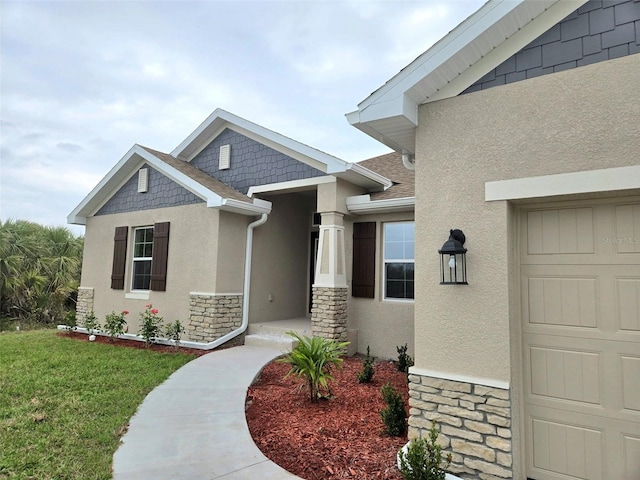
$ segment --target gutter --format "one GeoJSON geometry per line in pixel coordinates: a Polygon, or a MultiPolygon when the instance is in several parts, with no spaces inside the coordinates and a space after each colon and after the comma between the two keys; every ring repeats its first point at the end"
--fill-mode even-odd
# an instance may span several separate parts
{"type": "Polygon", "coordinates": [[[356,215],[394,212],[409,211],[413,211],[415,207],[415,197],[407,197],[377,200],[372,200],[369,194],[347,197],[346,202],[347,208],[349,212],[356,215]]]}
{"type": "MultiPolygon", "coordinates": [[[[268,220],[268,213],[263,213],[259,219],[251,223],[247,226],[246,246],[245,257],[243,298],[242,309],[242,319],[240,327],[211,342],[205,343],[189,341],[180,341],[180,346],[203,350],[211,350],[221,345],[245,332],[248,326],[251,266],[252,254],[253,230],[257,227],[263,225],[268,220]]],[[[132,334],[125,334],[117,336],[119,338],[138,341],[144,341],[142,337],[132,334]]],[[[174,341],[166,338],[158,338],[154,342],[158,344],[174,346],[174,341]]],[[[68,330],[71,328],[66,325],[57,325],[58,330],[68,330]]],[[[86,328],[79,327],[74,330],[82,333],[89,333],[86,328]]],[[[93,332],[97,335],[107,336],[106,332],[93,332]]]]}

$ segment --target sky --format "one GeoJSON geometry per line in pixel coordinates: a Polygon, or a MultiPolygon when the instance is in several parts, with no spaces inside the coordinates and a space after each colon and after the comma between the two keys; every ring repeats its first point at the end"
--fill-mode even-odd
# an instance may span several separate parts
{"type": "Polygon", "coordinates": [[[345,160],[358,161],[389,152],[388,148],[351,126],[344,117],[363,100],[481,6],[485,0],[370,0],[100,1],[0,1],[0,220],[21,219],[54,226],[66,226],[80,236],[85,227],[66,225],[66,217],[135,143],[169,153],[218,107],[250,121],[345,160]]]}

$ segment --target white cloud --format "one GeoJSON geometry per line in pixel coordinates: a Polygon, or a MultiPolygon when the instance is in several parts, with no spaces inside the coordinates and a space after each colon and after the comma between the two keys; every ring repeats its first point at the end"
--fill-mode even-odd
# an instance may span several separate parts
{"type": "Polygon", "coordinates": [[[80,2],[72,1],[38,2],[3,0],[0,22],[2,144],[0,151],[0,218],[22,218],[58,225],[135,142],[164,151],[171,151],[218,106],[273,130],[347,160],[358,160],[388,151],[385,147],[348,125],[343,115],[453,26],[479,6],[481,2],[424,1],[288,1],[80,2]]]}

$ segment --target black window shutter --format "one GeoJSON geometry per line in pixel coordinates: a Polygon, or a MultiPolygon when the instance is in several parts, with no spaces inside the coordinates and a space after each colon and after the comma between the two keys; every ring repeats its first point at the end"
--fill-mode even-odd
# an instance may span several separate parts
{"type": "Polygon", "coordinates": [[[121,227],[116,227],[114,239],[114,250],[112,271],[111,280],[111,288],[120,290],[124,289],[124,282],[126,262],[127,239],[128,233],[128,227],[125,226],[121,227]]]}
{"type": "Polygon", "coordinates": [[[166,291],[166,282],[168,255],[169,235],[170,222],[167,222],[154,224],[152,259],[151,272],[150,289],[154,291],[166,291]]]}
{"type": "Polygon", "coordinates": [[[375,255],[376,233],[376,222],[362,222],[353,224],[353,261],[352,284],[352,296],[357,297],[374,298],[375,288],[375,255]]]}

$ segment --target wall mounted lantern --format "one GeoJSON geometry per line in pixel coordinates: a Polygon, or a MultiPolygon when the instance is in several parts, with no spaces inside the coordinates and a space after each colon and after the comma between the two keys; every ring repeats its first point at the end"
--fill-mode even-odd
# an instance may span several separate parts
{"type": "Polygon", "coordinates": [[[466,262],[466,254],[467,250],[463,246],[466,239],[464,233],[458,229],[452,229],[449,238],[438,252],[440,255],[440,269],[441,285],[468,285],[467,279],[466,262]]]}

